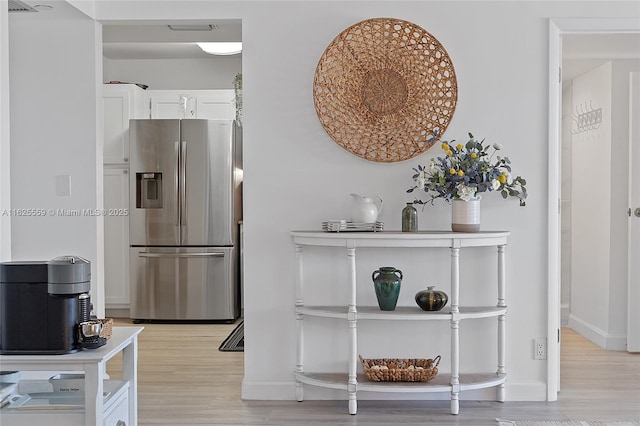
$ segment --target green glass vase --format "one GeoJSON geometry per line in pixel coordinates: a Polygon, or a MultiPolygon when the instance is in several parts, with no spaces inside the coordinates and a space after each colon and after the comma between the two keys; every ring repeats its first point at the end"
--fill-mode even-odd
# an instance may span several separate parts
{"type": "Polygon", "coordinates": [[[402,211],[402,232],[417,232],[418,228],[417,217],[417,211],[413,204],[414,203],[406,203],[406,205],[402,211]]]}
{"type": "Polygon", "coordinates": [[[384,311],[391,311],[395,310],[400,291],[403,275],[401,271],[393,267],[381,267],[372,273],[372,278],[377,299],[380,309],[384,311]]]}

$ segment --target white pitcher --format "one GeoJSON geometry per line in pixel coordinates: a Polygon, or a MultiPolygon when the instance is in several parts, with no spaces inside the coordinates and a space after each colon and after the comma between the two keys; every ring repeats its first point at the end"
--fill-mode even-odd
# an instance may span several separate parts
{"type": "Polygon", "coordinates": [[[351,195],[353,199],[350,210],[350,218],[353,223],[375,223],[383,205],[383,199],[378,195],[371,197],[363,196],[353,193],[351,195]]]}

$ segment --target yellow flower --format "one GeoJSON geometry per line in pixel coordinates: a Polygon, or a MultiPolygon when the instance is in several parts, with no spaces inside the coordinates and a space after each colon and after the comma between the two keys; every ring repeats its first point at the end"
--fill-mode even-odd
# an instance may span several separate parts
{"type": "Polygon", "coordinates": [[[502,176],[507,176],[508,172],[505,170],[504,170],[501,172],[502,176]]]}
{"type": "Polygon", "coordinates": [[[452,168],[449,170],[450,174],[456,174],[456,170],[453,168],[452,168]]]}
{"type": "Polygon", "coordinates": [[[505,183],[507,179],[505,175],[503,175],[505,174],[501,175],[497,178],[499,182],[503,183],[503,184],[505,183]]]}
{"type": "Polygon", "coordinates": [[[465,174],[463,170],[459,170],[457,174],[460,176],[464,176],[464,174],[465,174]]]}
{"type": "Polygon", "coordinates": [[[463,149],[463,145],[462,144],[458,144],[456,148],[457,148],[459,151],[463,149]]]}
{"type": "Polygon", "coordinates": [[[450,150],[449,149],[449,145],[445,143],[442,143],[441,146],[442,149],[446,151],[450,150]]]}
{"type": "Polygon", "coordinates": [[[477,157],[477,153],[473,152],[472,154],[471,152],[471,157],[472,159],[476,159],[477,157]]]}
{"type": "Polygon", "coordinates": [[[453,156],[453,152],[450,150],[448,150],[447,153],[448,156],[453,156]]]}

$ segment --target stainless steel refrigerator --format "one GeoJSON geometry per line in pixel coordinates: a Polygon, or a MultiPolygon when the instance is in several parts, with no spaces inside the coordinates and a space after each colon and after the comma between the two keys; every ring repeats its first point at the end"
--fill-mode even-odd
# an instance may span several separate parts
{"type": "Polygon", "coordinates": [[[240,314],[239,259],[239,223],[242,219],[241,190],[242,170],[241,129],[234,121],[187,119],[139,119],[130,121],[130,254],[131,276],[130,285],[130,317],[135,320],[235,320],[240,314]]]}

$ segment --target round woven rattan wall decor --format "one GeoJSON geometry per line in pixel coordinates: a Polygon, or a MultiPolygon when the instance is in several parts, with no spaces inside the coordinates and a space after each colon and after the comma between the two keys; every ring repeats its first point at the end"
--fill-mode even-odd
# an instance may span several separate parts
{"type": "Polygon", "coordinates": [[[410,159],[426,151],[442,137],[453,116],[457,101],[457,82],[452,61],[441,43],[432,35],[416,24],[396,18],[375,18],[356,23],[339,34],[325,50],[318,63],[314,78],[313,93],[316,112],[325,130],[338,145],[364,159],[377,162],[395,162],[410,159]]]}

